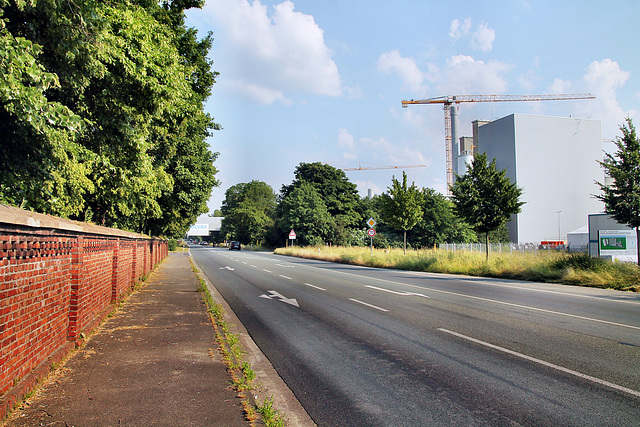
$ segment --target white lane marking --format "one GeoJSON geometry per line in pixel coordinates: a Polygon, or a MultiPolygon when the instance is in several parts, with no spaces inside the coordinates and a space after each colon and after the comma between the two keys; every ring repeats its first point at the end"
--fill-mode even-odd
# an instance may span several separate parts
{"type": "Polygon", "coordinates": [[[438,330],[475,343],[530,361],[536,363],[561,371],[595,383],[627,393],[640,398],[640,392],[635,390],[631,389],[582,373],[539,359],[511,350],[455,332],[442,328],[438,328],[438,330]]]}
{"type": "Polygon", "coordinates": [[[640,330],[640,327],[626,324],[619,323],[593,318],[555,311],[517,304],[500,301],[491,299],[473,296],[447,291],[426,287],[414,285],[383,279],[342,272],[334,272],[336,273],[366,279],[401,285],[414,288],[446,294],[489,302],[520,308],[548,313],[590,321],[633,329],[640,330]]]}
{"type": "Polygon", "coordinates": [[[379,310],[384,312],[388,312],[389,310],[373,305],[359,300],[353,298],[349,298],[349,300],[366,306],[379,310]]]}
{"type": "Polygon", "coordinates": [[[259,268],[255,265],[249,265],[254,268],[259,268]]]}
{"type": "Polygon", "coordinates": [[[284,275],[280,275],[278,276],[286,279],[291,280],[292,280],[292,278],[284,275]]]}
{"type": "Polygon", "coordinates": [[[287,265],[279,264],[279,263],[275,265],[278,266],[285,268],[294,268],[294,266],[292,265],[287,265]]]}
{"type": "Polygon", "coordinates": [[[265,269],[261,269],[264,271],[270,273],[272,273],[272,271],[265,269]]]}
{"type": "Polygon", "coordinates": [[[243,261],[241,262],[246,265],[247,264],[249,264],[247,262],[243,261]]]}
{"type": "Polygon", "coordinates": [[[369,285],[366,285],[365,287],[377,290],[394,294],[402,296],[418,296],[430,299],[430,297],[419,293],[409,292],[401,292],[390,290],[389,289],[381,288],[369,285]]]}
{"type": "Polygon", "coordinates": [[[307,283],[304,283],[304,285],[317,289],[322,291],[326,291],[326,289],[318,286],[307,283]]]}
{"type": "Polygon", "coordinates": [[[224,266],[226,267],[222,267],[218,268],[221,270],[225,270],[225,269],[229,271],[234,271],[234,268],[233,268],[229,266],[224,266]]]}
{"type": "MultiPolygon", "coordinates": [[[[590,321],[617,326],[640,330],[640,327],[598,319],[583,316],[560,312],[512,303],[505,302],[491,299],[467,295],[447,291],[432,289],[428,288],[432,291],[479,300],[520,308],[547,313],[590,321]]],[[[410,287],[415,285],[406,285],[410,287]]],[[[425,288],[417,287],[423,289],[425,288]]]]}

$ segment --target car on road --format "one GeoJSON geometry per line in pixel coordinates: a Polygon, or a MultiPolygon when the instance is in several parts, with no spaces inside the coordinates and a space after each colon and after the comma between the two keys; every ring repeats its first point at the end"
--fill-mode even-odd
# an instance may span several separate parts
{"type": "Polygon", "coordinates": [[[229,250],[241,250],[241,246],[240,242],[236,241],[232,241],[229,246],[229,250]]]}

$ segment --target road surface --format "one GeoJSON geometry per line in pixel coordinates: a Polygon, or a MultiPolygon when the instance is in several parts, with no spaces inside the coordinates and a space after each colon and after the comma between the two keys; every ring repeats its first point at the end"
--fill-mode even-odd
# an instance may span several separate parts
{"type": "Polygon", "coordinates": [[[386,425],[595,425],[640,426],[640,294],[535,283],[366,268],[245,251],[191,247],[193,257],[247,329],[252,337],[317,425],[363,426],[386,425]]]}

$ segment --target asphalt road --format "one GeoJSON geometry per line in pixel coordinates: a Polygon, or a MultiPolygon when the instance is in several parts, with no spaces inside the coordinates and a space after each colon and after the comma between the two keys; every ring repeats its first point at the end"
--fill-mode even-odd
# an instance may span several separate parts
{"type": "Polygon", "coordinates": [[[640,426],[640,294],[535,283],[364,268],[246,251],[191,247],[195,261],[220,292],[265,355],[318,425],[362,426],[371,425],[515,425],[640,426]]]}

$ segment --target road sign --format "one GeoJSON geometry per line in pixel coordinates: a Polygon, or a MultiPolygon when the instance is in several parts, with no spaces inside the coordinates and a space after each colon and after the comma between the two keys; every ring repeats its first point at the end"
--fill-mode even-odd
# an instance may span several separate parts
{"type": "Polygon", "coordinates": [[[376,221],[372,218],[371,218],[367,221],[367,225],[371,228],[372,228],[376,225],[376,221]]]}
{"type": "Polygon", "coordinates": [[[293,229],[292,229],[289,234],[289,239],[291,240],[296,239],[296,234],[293,229]]]}
{"type": "Polygon", "coordinates": [[[372,228],[367,231],[367,232],[370,237],[374,237],[376,233],[375,229],[372,228]]]}

